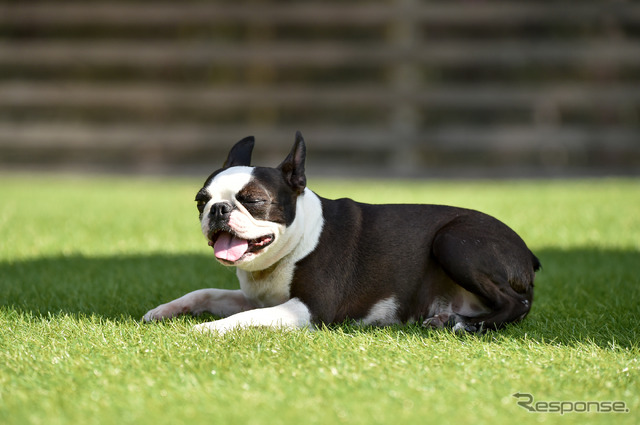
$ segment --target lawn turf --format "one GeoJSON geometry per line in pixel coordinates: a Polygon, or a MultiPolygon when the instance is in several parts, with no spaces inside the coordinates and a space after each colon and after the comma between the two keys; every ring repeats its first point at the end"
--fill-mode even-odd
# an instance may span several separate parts
{"type": "MultiPolygon", "coordinates": [[[[195,334],[190,327],[212,317],[184,317],[160,324],[142,325],[139,319],[149,309],[192,290],[207,287],[237,288],[233,270],[217,265],[199,230],[194,199],[200,179],[150,179],[0,175],[0,424],[112,424],[219,423],[230,424],[535,423],[638,423],[640,404],[640,179],[613,179],[556,181],[406,182],[309,180],[310,187],[322,196],[333,198],[346,196],[367,202],[416,202],[450,204],[482,210],[501,219],[517,231],[544,263],[538,276],[532,312],[522,323],[480,336],[422,329],[419,325],[380,328],[334,325],[314,331],[243,330],[220,337],[195,334]],[[557,402],[589,402],[590,413],[533,413],[518,404],[515,393],[532,394],[541,411],[557,402]],[[628,413],[596,413],[610,401],[621,401],[628,413]]],[[[581,409],[585,404],[565,404],[581,409]]]]}

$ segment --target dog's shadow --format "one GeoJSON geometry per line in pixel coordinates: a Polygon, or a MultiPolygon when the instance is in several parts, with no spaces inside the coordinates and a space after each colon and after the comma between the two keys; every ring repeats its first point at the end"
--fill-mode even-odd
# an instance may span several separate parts
{"type": "MultiPolygon", "coordinates": [[[[0,262],[0,307],[43,317],[61,314],[96,316],[113,320],[139,320],[147,310],[196,289],[212,287],[233,289],[238,287],[233,269],[219,266],[210,255],[185,254],[181,255],[156,254],[135,256],[93,257],[73,256],[42,258],[20,261],[0,262]]],[[[548,343],[571,344],[589,342],[605,348],[616,346],[624,348],[636,347],[640,338],[637,325],[640,321],[640,275],[638,271],[640,253],[636,251],[585,249],[568,250],[552,249],[535,249],[544,266],[536,279],[535,297],[531,313],[525,320],[484,338],[500,337],[527,338],[548,343]]],[[[427,338],[433,333],[414,325],[396,329],[399,334],[419,334],[427,338]]],[[[340,325],[341,332],[376,331],[366,328],[357,330],[348,324],[340,325]]]]}
{"type": "Polygon", "coordinates": [[[101,257],[68,256],[60,257],[50,257],[0,264],[0,294],[2,305],[41,316],[52,314],[67,314],[92,315],[115,320],[126,319],[139,320],[146,311],[195,289],[206,287],[237,288],[234,269],[225,268],[215,262],[211,256],[201,255],[185,255],[153,254],[144,255],[101,257]]]}

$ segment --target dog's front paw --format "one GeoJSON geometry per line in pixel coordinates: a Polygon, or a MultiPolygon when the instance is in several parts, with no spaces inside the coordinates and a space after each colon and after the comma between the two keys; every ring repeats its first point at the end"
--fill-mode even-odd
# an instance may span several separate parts
{"type": "Polygon", "coordinates": [[[181,314],[187,313],[183,308],[179,306],[172,303],[166,303],[168,304],[163,304],[149,311],[144,315],[142,321],[147,322],[158,321],[175,317],[181,314]]]}

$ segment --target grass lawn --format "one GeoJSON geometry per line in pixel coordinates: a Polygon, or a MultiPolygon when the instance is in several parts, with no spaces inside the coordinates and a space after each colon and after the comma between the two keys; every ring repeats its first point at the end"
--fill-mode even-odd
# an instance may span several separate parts
{"type": "Polygon", "coordinates": [[[195,289],[206,287],[236,287],[234,272],[217,264],[199,231],[194,198],[201,179],[141,179],[2,175],[0,179],[0,423],[5,424],[297,424],[415,424],[586,423],[636,424],[640,416],[640,180],[528,181],[506,182],[450,182],[310,181],[311,188],[326,198],[347,196],[369,202],[414,202],[450,204],[482,210],[498,217],[517,230],[543,262],[543,271],[538,274],[532,312],[523,323],[477,337],[427,330],[420,327],[360,328],[346,324],[316,331],[245,330],[218,337],[193,334],[191,326],[209,318],[184,318],[159,324],[141,325],[140,318],[148,309],[195,289]],[[572,409],[583,410],[588,406],[591,413],[532,413],[517,403],[530,400],[511,396],[515,393],[530,394],[537,410],[572,409]],[[616,400],[626,413],[595,412],[612,409],[616,400]]]}

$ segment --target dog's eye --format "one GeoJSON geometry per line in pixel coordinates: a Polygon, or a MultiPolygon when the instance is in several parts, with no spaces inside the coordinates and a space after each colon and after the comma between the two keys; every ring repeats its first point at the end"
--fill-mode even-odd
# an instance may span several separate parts
{"type": "Polygon", "coordinates": [[[198,211],[202,214],[204,210],[204,208],[207,202],[204,200],[202,199],[198,199],[196,200],[197,206],[198,211]]]}
{"type": "Polygon", "coordinates": [[[237,196],[237,200],[243,204],[251,204],[249,205],[263,204],[267,202],[265,199],[255,197],[247,196],[237,196]]]}

